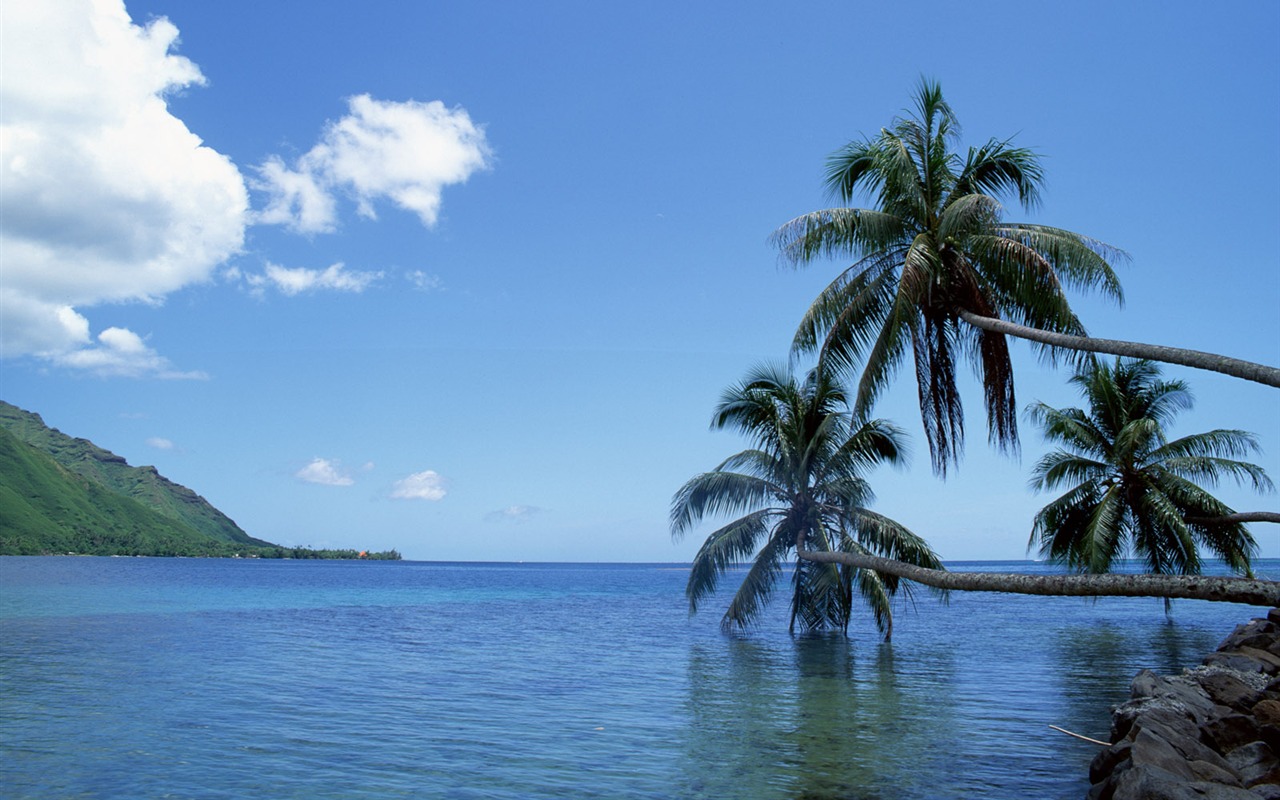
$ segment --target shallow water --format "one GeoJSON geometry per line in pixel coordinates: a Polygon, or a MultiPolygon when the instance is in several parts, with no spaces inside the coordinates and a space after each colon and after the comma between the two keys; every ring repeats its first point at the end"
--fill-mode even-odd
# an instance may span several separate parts
{"type": "MultiPolygon", "coordinates": [[[[7,798],[743,798],[1081,798],[1087,789],[1087,764],[1097,748],[1048,729],[1050,724],[1106,739],[1110,705],[1125,699],[1133,673],[1145,666],[1169,673],[1194,664],[1235,626],[1258,613],[1248,607],[1178,601],[1168,619],[1159,600],[1087,600],[956,593],[945,606],[923,591],[897,611],[893,644],[881,644],[870,623],[851,625],[850,638],[787,636],[783,601],[759,629],[746,636],[720,633],[716,601],[690,619],[682,595],[687,572],[678,565],[498,564],[0,557],[0,796],[7,798]]],[[[951,565],[960,569],[1037,569],[1032,563],[951,565]]]]}

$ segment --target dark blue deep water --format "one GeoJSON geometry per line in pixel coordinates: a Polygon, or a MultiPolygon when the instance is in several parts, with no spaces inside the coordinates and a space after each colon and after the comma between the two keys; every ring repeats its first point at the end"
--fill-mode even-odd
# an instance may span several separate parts
{"type": "MultiPolygon", "coordinates": [[[[1169,673],[1194,665],[1255,608],[1178,601],[1167,619],[1160,600],[1101,600],[955,594],[945,606],[923,591],[897,611],[894,642],[882,645],[870,623],[852,626],[849,637],[792,638],[786,632],[784,603],[750,636],[721,634],[717,602],[690,619],[682,595],[687,572],[678,565],[496,564],[0,557],[0,795],[6,798],[711,798],[880,798],[1082,798],[1094,746],[1050,730],[1050,724],[1106,739],[1110,705],[1125,699],[1132,675],[1144,666],[1169,673]]],[[[958,569],[1036,569],[1035,564],[953,564],[958,569]]]]}

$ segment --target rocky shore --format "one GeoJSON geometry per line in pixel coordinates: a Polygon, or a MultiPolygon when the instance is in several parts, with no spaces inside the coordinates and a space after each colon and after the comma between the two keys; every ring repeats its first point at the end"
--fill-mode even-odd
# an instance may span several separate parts
{"type": "Polygon", "coordinates": [[[1240,625],[1201,665],[1178,676],[1161,676],[1145,669],[1134,678],[1131,689],[1132,699],[1114,708],[1110,747],[1100,752],[1091,764],[1088,800],[1280,800],[1280,609],[1273,609],[1265,616],[1240,625]]]}

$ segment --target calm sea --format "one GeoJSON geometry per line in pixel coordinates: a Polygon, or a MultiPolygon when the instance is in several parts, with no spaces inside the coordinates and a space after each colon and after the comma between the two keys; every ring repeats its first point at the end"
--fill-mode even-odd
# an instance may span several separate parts
{"type": "MultiPolygon", "coordinates": [[[[1172,673],[1195,663],[1257,608],[1177,601],[1168,619],[1160,600],[1101,600],[955,594],[946,606],[924,591],[897,611],[893,644],[881,644],[871,623],[854,624],[849,638],[787,636],[783,585],[775,613],[749,636],[725,635],[717,627],[723,601],[690,619],[682,593],[687,573],[680,565],[496,564],[0,557],[0,793],[6,798],[737,798],[1074,798],[1083,797],[1093,746],[1049,729],[1050,724],[1106,739],[1110,705],[1125,699],[1131,677],[1144,667],[1172,673]]],[[[1035,570],[1035,564],[952,564],[957,569],[1035,570]]],[[[1280,574],[1280,562],[1260,564],[1262,573],[1280,574]]]]}

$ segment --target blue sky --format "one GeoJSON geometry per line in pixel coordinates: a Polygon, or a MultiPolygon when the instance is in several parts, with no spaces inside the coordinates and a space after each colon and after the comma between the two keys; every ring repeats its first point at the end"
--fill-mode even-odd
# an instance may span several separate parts
{"type": "MultiPolygon", "coordinates": [[[[0,397],[198,491],[255,536],[287,544],[399,550],[410,559],[684,561],[694,554],[698,536],[673,544],[666,525],[670,497],[684,481],[744,446],[734,435],[707,429],[719,393],[759,361],[784,359],[801,312],[842,264],[781,268],[767,236],[788,219],[829,204],[820,184],[824,159],[839,146],[891,123],[923,74],[939,81],[964,126],[964,145],[1007,136],[1044,154],[1048,189],[1033,219],[1084,233],[1127,250],[1125,307],[1078,296],[1075,308],[1094,335],[1192,347],[1280,364],[1280,150],[1280,6],[1265,2],[1136,4],[918,3],[469,3],[43,2],[19,0],[3,7],[3,238],[0,242],[0,397]]],[[[945,483],[930,474],[909,371],[877,410],[913,432],[912,468],[873,474],[878,510],[924,534],[947,559],[1022,559],[1033,513],[1049,499],[1025,488],[1043,445],[1026,423],[1020,462],[988,449],[978,396],[971,392],[966,460],[945,483]]],[[[1199,401],[1175,434],[1229,426],[1257,432],[1265,453],[1255,460],[1280,479],[1280,397],[1275,390],[1170,366],[1165,375],[1188,380],[1199,401]]],[[[1079,404],[1065,379],[1015,344],[1019,403],[1079,404]]],[[[1280,500],[1225,486],[1220,495],[1239,510],[1274,509],[1280,500]]],[[[1280,534],[1256,525],[1264,556],[1280,557],[1280,534]]]]}

